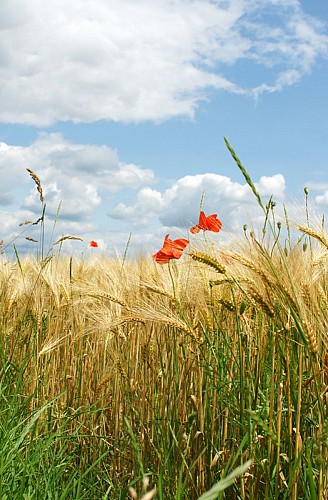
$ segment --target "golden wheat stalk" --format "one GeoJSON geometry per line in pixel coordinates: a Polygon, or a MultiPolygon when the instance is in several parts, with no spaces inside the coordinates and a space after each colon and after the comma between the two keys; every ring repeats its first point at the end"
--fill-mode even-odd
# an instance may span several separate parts
{"type": "Polygon", "coordinates": [[[328,249],[328,239],[326,235],[325,235],[323,231],[320,233],[308,227],[297,225],[297,228],[302,232],[308,235],[309,236],[314,238],[320,242],[328,249]]]}
{"type": "Polygon", "coordinates": [[[254,300],[260,307],[264,313],[268,315],[270,317],[274,317],[274,309],[269,305],[255,288],[250,287],[249,292],[251,296],[254,300]]]}
{"type": "Polygon", "coordinates": [[[205,253],[199,252],[190,252],[189,255],[193,260],[200,262],[212,268],[219,273],[224,274],[226,273],[226,269],[219,261],[205,253]]]}
{"type": "Polygon", "coordinates": [[[210,280],[209,282],[211,287],[212,286],[230,284],[238,284],[243,283],[252,285],[256,285],[255,284],[254,280],[244,276],[235,275],[233,278],[223,277],[219,279],[215,280],[210,280]]]}
{"type": "Polygon", "coordinates": [[[153,285],[144,284],[139,288],[165,296],[172,300],[175,300],[174,295],[171,294],[165,290],[160,288],[153,285]]]}
{"type": "Polygon", "coordinates": [[[115,365],[118,371],[118,372],[123,379],[128,382],[129,379],[128,378],[126,369],[118,355],[116,355],[115,365]]]}
{"type": "Polygon", "coordinates": [[[316,354],[318,351],[318,344],[316,334],[313,328],[306,323],[304,323],[304,329],[307,340],[308,341],[308,345],[313,354],[316,354]]]}
{"type": "Polygon", "coordinates": [[[63,343],[63,341],[71,335],[70,331],[69,333],[63,336],[56,338],[49,339],[43,346],[39,352],[38,356],[40,357],[54,350],[55,348],[63,343]]]}
{"type": "Polygon", "coordinates": [[[280,292],[284,299],[286,299],[288,307],[293,309],[296,312],[300,311],[299,310],[299,306],[296,297],[296,301],[294,298],[291,294],[289,290],[287,288],[283,283],[280,283],[280,292]]]}
{"type": "Polygon", "coordinates": [[[263,270],[263,269],[258,266],[254,265],[254,263],[245,257],[239,254],[232,254],[230,257],[241,264],[249,269],[262,278],[262,280],[272,286],[272,282],[271,282],[266,274],[263,270]]]}
{"type": "MultiPolygon", "coordinates": [[[[191,330],[186,323],[179,319],[180,318],[175,318],[171,316],[169,310],[167,316],[163,311],[163,313],[158,310],[143,310],[144,321],[157,324],[156,323],[165,325],[169,327],[177,329],[183,331],[188,334],[190,334],[191,330]]],[[[136,318],[141,319],[140,317],[136,318]]]]}
{"type": "Polygon", "coordinates": [[[165,318],[157,319],[157,318],[153,321],[159,323],[164,324],[170,327],[179,329],[183,331],[188,334],[190,334],[190,328],[188,328],[186,324],[181,321],[175,320],[176,319],[165,318]]]}
{"type": "Polygon", "coordinates": [[[124,307],[127,307],[127,305],[124,301],[105,292],[98,291],[96,292],[91,292],[93,291],[85,293],[83,295],[96,298],[99,299],[106,299],[110,301],[118,304],[124,307]]]}
{"type": "Polygon", "coordinates": [[[143,318],[135,316],[128,316],[123,318],[114,325],[117,326],[118,326],[130,323],[140,323],[145,325],[146,324],[146,320],[143,318]]]}
{"type": "Polygon", "coordinates": [[[227,300],[221,299],[218,300],[218,301],[220,304],[231,312],[235,311],[235,305],[231,302],[227,300]]]}
{"type": "Polygon", "coordinates": [[[83,239],[79,237],[71,236],[67,235],[62,237],[53,244],[53,245],[57,245],[57,244],[61,243],[66,240],[74,240],[83,241],[83,239]]]}
{"type": "Polygon", "coordinates": [[[101,398],[100,397],[101,393],[103,389],[113,377],[113,375],[111,374],[101,380],[101,381],[96,388],[95,393],[95,399],[96,401],[101,398]]]}
{"type": "Polygon", "coordinates": [[[43,191],[40,179],[39,178],[35,172],[29,168],[26,168],[27,172],[28,172],[35,183],[37,187],[37,191],[38,191],[40,196],[40,200],[43,204],[44,200],[44,198],[43,191]]]}

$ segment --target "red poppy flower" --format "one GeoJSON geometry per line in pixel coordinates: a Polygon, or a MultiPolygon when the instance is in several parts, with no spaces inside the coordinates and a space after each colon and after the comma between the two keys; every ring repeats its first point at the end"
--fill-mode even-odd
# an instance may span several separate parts
{"type": "Polygon", "coordinates": [[[200,213],[199,220],[198,224],[190,229],[191,233],[197,233],[201,230],[205,230],[204,231],[208,230],[214,232],[219,232],[222,226],[222,222],[218,219],[217,218],[217,214],[213,214],[208,216],[205,216],[205,214],[202,210],[200,213]]]}
{"type": "Polygon", "coordinates": [[[183,238],[174,240],[169,239],[169,235],[166,235],[164,241],[163,247],[159,251],[153,255],[153,259],[159,264],[164,264],[168,263],[172,259],[179,259],[181,256],[186,246],[188,245],[189,241],[183,238]]]}
{"type": "Polygon", "coordinates": [[[91,240],[89,244],[90,246],[91,247],[97,248],[98,247],[98,243],[97,242],[92,240],[92,242],[91,240]]]}

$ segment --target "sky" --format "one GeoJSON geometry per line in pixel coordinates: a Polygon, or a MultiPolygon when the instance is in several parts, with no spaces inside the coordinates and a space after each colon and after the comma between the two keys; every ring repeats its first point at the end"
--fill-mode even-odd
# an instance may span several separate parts
{"type": "Polygon", "coordinates": [[[31,168],[41,180],[46,206],[45,224],[47,245],[64,235],[79,237],[84,241],[65,240],[65,249],[70,252],[95,252],[88,245],[92,239],[99,243],[98,251],[110,256],[125,251],[128,241],[130,252],[157,252],[166,233],[172,238],[189,237],[188,228],[197,223],[201,203],[206,214],[217,213],[223,224],[222,232],[214,237],[223,241],[242,233],[244,224],[254,227],[262,222],[262,214],[253,194],[225,145],[225,136],[243,163],[264,202],[272,196],[279,211],[284,205],[291,218],[300,221],[305,217],[304,187],[308,187],[311,210],[318,219],[328,215],[328,0],[105,0],[1,0],[0,9],[0,239],[9,254],[14,241],[20,253],[33,253],[38,244],[25,238],[40,239],[40,225],[19,225],[25,221],[35,221],[40,217],[42,208],[36,186],[25,168],[31,168]]]}

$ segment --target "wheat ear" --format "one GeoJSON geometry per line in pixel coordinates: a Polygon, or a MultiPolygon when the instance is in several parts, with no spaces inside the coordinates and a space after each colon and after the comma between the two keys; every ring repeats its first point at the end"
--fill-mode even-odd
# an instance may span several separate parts
{"type": "Polygon", "coordinates": [[[327,248],[328,248],[328,239],[324,233],[320,233],[313,230],[308,227],[302,226],[297,226],[300,231],[316,239],[320,242],[327,248]]]}
{"type": "Polygon", "coordinates": [[[226,273],[226,269],[219,261],[205,253],[197,252],[193,252],[189,253],[190,256],[193,260],[198,261],[211,267],[216,271],[219,273],[224,274],[226,273]]]}
{"type": "Polygon", "coordinates": [[[38,191],[40,196],[40,200],[43,204],[44,200],[44,198],[43,191],[40,179],[39,178],[35,172],[29,168],[26,168],[27,172],[28,172],[35,183],[37,187],[37,191],[38,191]]]}

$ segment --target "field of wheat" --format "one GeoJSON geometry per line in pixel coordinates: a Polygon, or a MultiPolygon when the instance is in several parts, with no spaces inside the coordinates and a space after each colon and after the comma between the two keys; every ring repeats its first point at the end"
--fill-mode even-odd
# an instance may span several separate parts
{"type": "MultiPolygon", "coordinates": [[[[258,196],[259,202],[266,213],[265,227],[259,237],[244,227],[244,234],[224,250],[205,239],[197,244],[166,240],[162,249],[153,256],[111,259],[103,255],[86,259],[51,251],[46,255],[20,257],[18,251],[12,259],[1,256],[0,265],[0,499],[123,499],[127,498],[192,499],[328,499],[327,461],[328,455],[328,371],[327,363],[328,237],[323,225],[293,223],[293,238],[287,216],[284,222],[275,222],[273,202],[264,207],[258,196]]],[[[220,231],[219,222],[204,216],[191,232],[220,231]]],[[[35,173],[34,179],[43,204],[42,186],[35,173]]]]}

